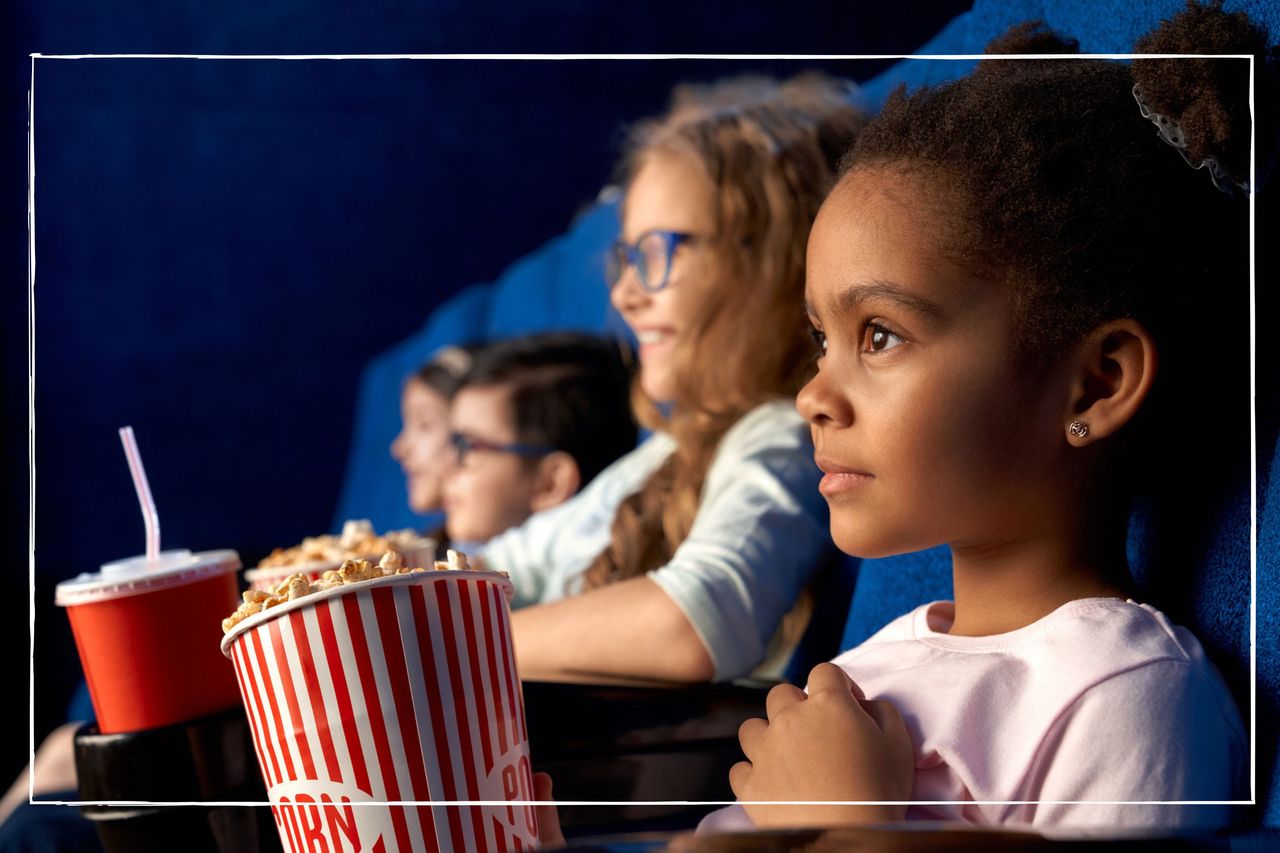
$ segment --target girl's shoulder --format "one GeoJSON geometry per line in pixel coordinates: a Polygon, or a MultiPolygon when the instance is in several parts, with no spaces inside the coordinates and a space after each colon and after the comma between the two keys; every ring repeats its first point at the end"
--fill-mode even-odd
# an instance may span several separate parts
{"type": "Polygon", "coordinates": [[[772,477],[782,477],[805,491],[812,490],[814,499],[822,500],[817,491],[817,478],[821,476],[813,460],[813,447],[808,423],[797,413],[792,399],[777,399],[760,404],[743,415],[727,430],[717,446],[708,474],[707,484],[740,479],[747,470],[764,470],[772,477]]]}
{"type": "Polygon", "coordinates": [[[894,620],[858,646],[842,654],[836,661],[860,659],[890,649],[897,656],[909,649],[924,659],[972,668],[1003,668],[1010,660],[1017,660],[1034,672],[1055,673],[1050,677],[1064,683],[1072,673],[1082,686],[1160,662],[1171,663],[1196,675],[1214,670],[1197,638],[1151,605],[1113,598],[1088,598],[1069,602],[1031,624],[1002,634],[979,636],[954,635],[948,632],[954,614],[952,602],[938,601],[920,606],[894,620]]]}
{"type": "Polygon", "coordinates": [[[1202,646],[1190,630],[1176,624],[1154,606],[1129,599],[1109,598],[1086,598],[1067,603],[1028,628],[1039,628],[1045,642],[1057,647],[1109,650],[1108,660],[1118,669],[1158,660],[1164,660],[1186,664],[1197,664],[1206,660],[1202,646]]]}
{"type": "Polygon", "coordinates": [[[808,424],[796,409],[794,399],[780,398],[761,403],[741,416],[726,432],[721,447],[746,447],[762,445],[796,447],[807,447],[811,444],[808,424]]]}

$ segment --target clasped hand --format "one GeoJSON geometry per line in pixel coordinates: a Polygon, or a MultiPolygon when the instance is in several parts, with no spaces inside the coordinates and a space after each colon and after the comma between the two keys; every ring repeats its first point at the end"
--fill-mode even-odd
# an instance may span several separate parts
{"type": "MultiPolygon", "coordinates": [[[[839,666],[824,662],[810,672],[807,693],[787,683],[773,688],[766,699],[767,720],[755,718],[742,723],[738,735],[746,760],[732,766],[729,779],[733,792],[741,801],[905,801],[910,798],[914,768],[912,744],[901,715],[889,701],[867,701],[860,689],[839,666]]],[[[804,806],[744,805],[756,826],[841,826],[903,820],[906,805],[816,805],[804,806]]]]}

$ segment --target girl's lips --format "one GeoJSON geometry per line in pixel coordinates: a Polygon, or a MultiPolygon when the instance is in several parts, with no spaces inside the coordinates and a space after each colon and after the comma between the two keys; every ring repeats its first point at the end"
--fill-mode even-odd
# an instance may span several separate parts
{"type": "Polygon", "coordinates": [[[819,491],[825,497],[831,497],[845,493],[868,483],[874,479],[872,475],[861,473],[827,473],[822,478],[819,484],[819,491]]]}
{"type": "Polygon", "coordinates": [[[829,459],[822,457],[815,457],[815,462],[824,475],[819,484],[819,491],[825,497],[830,497],[841,494],[865,485],[875,478],[872,474],[836,463],[829,459]]]}

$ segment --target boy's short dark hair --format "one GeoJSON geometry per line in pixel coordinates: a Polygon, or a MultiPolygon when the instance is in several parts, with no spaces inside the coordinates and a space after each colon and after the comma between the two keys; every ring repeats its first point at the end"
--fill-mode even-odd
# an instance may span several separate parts
{"type": "Polygon", "coordinates": [[[502,340],[490,344],[477,351],[460,387],[505,385],[510,388],[511,412],[519,442],[552,447],[569,454],[578,465],[582,485],[637,444],[637,429],[630,405],[631,360],[621,341],[610,341],[583,333],[552,332],[502,340]]]}

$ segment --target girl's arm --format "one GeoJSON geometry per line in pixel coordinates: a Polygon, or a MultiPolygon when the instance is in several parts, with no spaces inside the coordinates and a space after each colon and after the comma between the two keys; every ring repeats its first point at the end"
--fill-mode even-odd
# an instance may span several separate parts
{"type": "Polygon", "coordinates": [[[646,575],[514,614],[514,632],[521,673],[525,677],[623,676],[685,681],[725,680],[747,674],[763,657],[768,640],[830,548],[825,505],[816,488],[820,473],[813,464],[807,428],[788,401],[761,406],[747,415],[727,433],[706,481],[699,510],[689,536],[667,565],[646,575]]]}
{"type": "MultiPolygon", "coordinates": [[[[37,749],[34,759],[35,795],[77,789],[77,776],[74,758],[74,735],[83,722],[69,722],[51,732],[37,749]]],[[[23,770],[0,802],[0,825],[4,822],[17,807],[28,800],[30,766],[23,770]]]]}
{"type": "Polygon", "coordinates": [[[707,476],[699,511],[689,535],[666,565],[648,575],[676,603],[702,639],[714,664],[716,681],[745,676],[764,658],[768,643],[814,573],[832,553],[826,502],[816,490],[821,474],[814,463],[808,427],[787,400],[755,408],[728,432],[707,476]]]}
{"type": "Polygon", "coordinates": [[[667,594],[647,577],[637,577],[552,603],[518,610],[512,613],[513,636],[520,676],[531,679],[557,679],[605,675],[673,681],[698,682],[710,680],[714,672],[711,659],[692,625],[667,594]]]}

